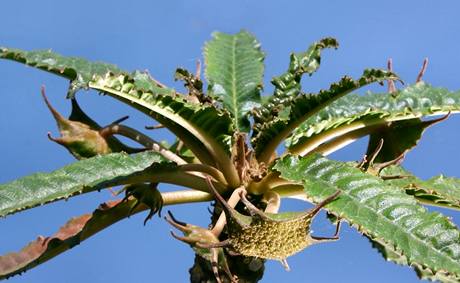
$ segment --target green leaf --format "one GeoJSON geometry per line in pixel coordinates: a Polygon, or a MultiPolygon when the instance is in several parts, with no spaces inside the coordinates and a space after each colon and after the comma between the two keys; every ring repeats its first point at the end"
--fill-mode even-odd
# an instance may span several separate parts
{"type": "Polygon", "coordinates": [[[139,110],[155,119],[170,130],[204,163],[212,165],[218,164],[226,176],[235,176],[230,178],[237,179],[235,171],[230,159],[230,150],[231,138],[234,132],[231,118],[226,111],[221,111],[211,104],[195,104],[188,102],[184,96],[158,93],[155,88],[152,88],[152,84],[147,84],[147,79],[144,77],[124,75],[117,75],[109,73],[102,77],[96,76],[90,84],[91,88],[101,91],[139,110]],[[150,88],[144,86],[150,86],[150,88]]]}
{"type": "Polygon", "coordinates": [[[422,206],[418,205],[415,199],[399,189],[386,183],[379,178],[363,172],[356,168],[342,162],[329,160],[319,155],[312,154],[305,157],[300,157],[289,155],[278,161],[274,167],[285,179],[296,182],[302,185],[307,198],[317,202],[339,190],[341,194],[337,200],[326,206],[328,211],[345,220],[369,237],[391,246],[407,258],[407,264],[412,266],[416,269],[421,266],[432,273],[445,275],[458,280],[460,276],[460,231],[450,220],[439,213],[430,213],[422,206]]]}
{"type": "Polygon", "coordinates": [[[131,156],[124,153],[114,153],[82,160],[69,165],[50,173],[38,173],[18,179],[9,183],[0,185],[0,218],[9,214],[57,200],[71,197],[79,194],[101,189],[107,187],[107,182],[115,179],[120,181],[148,168],[153,164],[160,166],[170,166],[176,164],[168,161],[158,153],[148,151],[131,156]]]}
{"type": "Polygon", "coordinates": [[[441,175],[433,177],[428,180],[422,180],[400,166],[392,166],[382,169],[381,176],[402,176],[405,178],[387,180],[385,182],[393,186],[404,189],[409,194],[414,196],[419,201],[425,204],[455,209],[460,210],[460,179],[441,175]]]}
{"type": "Polygon", "coordinates": [[[94,75],[103,75],[108,72],[119,73],[125,73],[114,65],[100,62],[90,62],[82,58],[74,57],[65,57],[55,53],[50,50],[25,51],[18,49],[0,47],[0,58],[12,60],[65,77],[71,81],[68,91],[68,97],[73,97],[76,92],[82,88],[88,88],[88,84],[94,75]]]}
{"type": "MultiPolygon", "coordinates": [[[[131,197],[125,200],[120,200],[103,203],[91,214],[87,214],[77,217],[71,219],[53,235],[49,237],[40,236],[34,241],[30,243],[18,252],[13,252],[0,257],[0,280],[22,273],[57,256],[62,253],[74,247],[90,237],[121,220],[148,209],[153,209],[143,203],[138,204],[138,199],[131,197]]],[[[161,194],[163,205],[172,205],[187,202],[197,202],[210,201],[211,197],[208,193],[180,191],[182,192],[167,192],[161,194]],[[179,196],[184,196],[184,193],[189,195],[185,198],[179,196]]]]}
{"type": "Polygon", "coordinates": [[[452,275],[447,272],[443,271],[439,271],[434,273],[429,269],[418,263],[413,262],[409,264],[407,257],[404,255],[392,245],[387,243],[381,239],[373,239],[368,237],[373,247],[377,249],[382,256],[387,260],[395,263],[401,265],[410,265],[414,268],[417,273],[418,277],[421,279],[433,281],[438,281],[446,283],[458,283],[460,278],[452,275]]]}
{"type": "Polygon", "coordinates": [[[296,53],[292,53],[290,57],[290,62],[288,70],[283,74],[277,77],[273,78],[271,82],[275,87],[273,96],[268,97],[268,100],[264,102],[262,106],[255,109],[254,114],[254,130],[256,136],[259,129],[264,123],[273,119],[279,114],[279,107],[288,106],[291,101],[301,92],[301,79],[304,74],[312,75],[320,66],[321,57],[320,57],[322,49],[327,48],[338,48],[338,43],[336,39],[332,38],[325,38],[312,44],[306,52],[296,53]]]}
{"type": "Polygon", "coordinates": [[[397,95],[369,93],[363,96],[355,94],[341,98],[308,119],[294,131],[292,136],[285,142],[290,152],[297,154],[304,155],[321,144],[333,138],[362,129],[373,127],[379,127],[394,121],[407,120],[425,116],[440,115],[446,115],[448,112],[455,113],[460,111],[460,91],[452,92],[442,88],[434,88],[427,84],[420,82],[399,91],[397,95]]]}
{"type": "Polygon", "coordinates": [[[206,44],[204,48],[204,55],[206,66],[205,74],[209,84],[209,94],[219,98],[222,101],[224,108],[228,110],[232,115],[236,129],[241,132],[249,132],[249,126],[248,113],[254,108],[260,104],[260,89],[262,88],[264,67],[263,63],[264,55],[260,49],[260,45],[254,36],[245,31],[241,31],[233,35],[217,32],[213,34],[213,39],[206,44]]]}
{"type": "Polygon", "coordinates": [[[229,156],[231,139],[233,132],[232,120],[226,112],[218,111],[213,105],[197,105],[187,102],[185,98],[174,91],[161,85],[144,72],[135,72],[130,75],[120,70],[114,66],[102,63],[93,63],[80,58],[66,57],[47,51],[33,51],[29,52],[15,49],[0,48],[0,57],[16,61],[66,77],[72,81],[68,93],[72,95],[80,88],[93,88],[108,94],[128,104],[133,106],[154,118],[167,127],[182,140],[191,151],[204,163],[222,168],[226,176],[230,176],[230,184],[236,186],[237,177],[229,156]],[[216,165],[216,159],[220,164],[216,165]]]}
{"type": "Polygon", "coordinates": [[[369,69],[364,71],[363,75],[357,80],[353,80],[352,78],[345,76],[337,83],[332,84],[328,90],[323,90],[316,94],[303,94],[296,97],[289,103],[285,110],[287,110],[285,115],[280,115],[274,119],[264,123],[252,140],[258,160],[262,162],[268,162],[277,147],[284,139],[290,135],[293,130],[303,122],[334,101],[350,92],[368,84],[385,80],[394,80],[399,78],[394,74],[387,71],[375,69],[369,69]]]}

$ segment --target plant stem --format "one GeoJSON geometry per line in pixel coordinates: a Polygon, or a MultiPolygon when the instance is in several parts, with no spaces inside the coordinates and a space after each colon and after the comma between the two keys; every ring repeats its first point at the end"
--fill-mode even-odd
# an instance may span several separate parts
{"type": "Polygon", "coordinates": [[[221,171],[220,171],[214,167],[208,165],[202,164],[186,164],[179,166],[179,170],[182,170],[188,172],[198,172],[205,173],[211,176],[221,183],[225,186],[228,186],[227,182],[224,176],[221,171]]]}
{"type": "Polygon", "coordinates": [[[213,200],[213,196],[211,194],[204,192],[193,190],[179,190],[181,191],[165,192],[161,193],[163,198],[164,204],[162,205],[174,205],[187,203],[204,202],[213,200]]]}
{"type": "Polygon", "coordinates": [[[117,135],[121,135],[137,142],[141,144],[147,148],[157,152],[169,160],[173,161],[180,165],[188,163],[177,155],[171,151],[167,149],[159,143],[146,135],[130,127],[122,125],[117,124],[113,124],[101,129],[100,134],[103,136],[117,135]]]}
{"type": "Polygon", "coordinates": [[[354,122],[350,124],[328,130],[316,135],[309,138],[304,142],[299,143],[288,149],[289,153],[298,155],[303,156],[311,152],[322,144],[335,138],[340,137],[346,134],[360,129],[367,128],[384,125],[390,123],[394,121],[405,120],[417,118],[421,115],[410,114],[402,117],[396,117],[385,119],[386,118],[381,118],[364,121],[360,121],[354,122]]]}
{"type": "Polygon", "coordinates": [[[321,144],[315,149],[310,152],[318,153],[326,156],[344,147],[360,138],[379,130],[381,127],[381,125],[375,125],[377,126],[372,126],[365,128],[359,129],[348,133],[336,138],[329,142],[321,144]]]}
{"type": "MultiPolygon", "coordinates": [[[[181,171],[176,169],[159,171],[155,172],[155,169],[149,168],[138,174],[134,174],[128,178],[123,179],[122,181],[115,180],[103,184],[104,188],[108,187],[131,184],[150,182],[151,183],[167,183],[194,189],[200,191],[208,193],[209,189],[205,180],[203,177],[181,171]]],[[[227,190],[226,186],[219,182],[212,182],[218,191],[223,192],[227,190]]]]}
{"type": "Polygon", "coordinates": [[[292,198],[301,200],[305,201],[309,201],[306,194],[305,194],[303,185],[295,184],[290,183],[292,184],[286,184],[273,187],[272,191],[278,194],[280,197],[285,198],[292,198]]]}

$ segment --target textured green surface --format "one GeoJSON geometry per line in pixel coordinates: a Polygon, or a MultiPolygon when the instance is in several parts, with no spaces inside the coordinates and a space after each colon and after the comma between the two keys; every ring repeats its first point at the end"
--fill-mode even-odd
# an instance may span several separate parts
{"type": "Polygon", "coordinates": [[[303,94],[299,95],[289,103],[284,115],[279,115],[274,119],[266,122],[260,127],[260,132],[256,133],[252,140],[257,155],[266,154],[271,154],[282,141],[299,125],[304,121],[334,101],[356,89],[374,82],[377,82],[389,79],[397,79],[397,76],[390,72],[376,69],[369,69],[364,71],[363,75],[359,79],[355,80],[347,76],[343,78],[337,83],[332,84],[328,90],[323,90],[316,94],[303,94]]]}
{"type": "Polygon", "coordinates": [[[307,51],[299,53],[292,53],[290,56],[290,63],[287,71],[281,75],[273,78],[271,82],[275,87],[273,96],[270,96],[266,102],[264,102],[262,106],[257,108],[254,112],[254,129],[256,135],[257,133],[264,123],[278,116],[280,110],[291,102],[301,91],[301,85],[300,83],[303,75],[307,74],[311,75],[319,68],[321,60],[321,51],[325,48],[338,48],[338,42],[333,38],[325,38],[312,44],[307,51]]]}
{"type": "Polygon", "coordinates": [[[19,49],[15,49],[0,47],[0,58],[12,60],[62,76],[71,80],[68,92],[68,96],[71,97],[81,88],[88,88],[88,84],[94,75],[102,75],[108,72],[122,73],[123,71],[114,65],[100,62],[90,62],[82,58],[72,57],[65,57],[55,53],[50,50],[24,51],[19,49]]]}
{"type": "MultiPolygon", "coordinates": [[[[212,105],[208,104],[201,105],[189,103],[184,96],[180,95],[161,94],[143,87],[139,88],[142,84],[137,79],[127,75],[120,75],[106,74],[108,75],[94,78],[94,82],[90,84],[91,88],[97,89],[114,97],[138,109],[157,120],[163,125],[168,128],[181,139],[182,139],[189,149],[196,153],[199,158],[203,157],[203,151],[208,150],[213,157],[224,156],[230,154],[230,142],[233,131],[233,127],[231,118],[227,112],[219,110],[212,105]]],[[[212,163],[213,158],[208,156],[201,160],[207,163],[212,163]]]]}
{"type": "Polygon", "coordinates": [[[358,169],[341,162],[329,160],[318,155],[309,155],[302,158],[295,156],[288,156],[278,161],[274,169],[280,172],[283,178],[302,184],[307,197],[317,202],[338,190],[342,191],[339,198],[325,207],[330,212],[347,221],[367,236],[392,246],[397,252],[407,257],[407,264],[412,264],[416,269],[421,266],[440,276],[449,276],[458,280],[460,276],[460,233],[456,226],[447,218],[438,213],[430,213],[422,206],[418,205],[415,199],[399,189],[386,183],[379,178],[362,172],[358,169]]]}
{"type": "Polygon", "coordinates": [[[411,85],[398,92],[396,98],[389,94],[384,94],[370,93],[363,96],[355,94],[344,97],[336,101],[320,111],[315,115],[311,117],[299,126],[287,142],[288,147],[301,144],[323,132],[345,126],[355,122],[368,122],[380,120],[382,124],[388,121],[411,119],[423,116],[444,114],[450,111],[455,112],[460,111],[460,91],[452,92],[442,88],[434,88],[427,84],[421,82],[414,85],[411,85]]]}
{"type": "Polygon", "coordinates": [[[223,103],[224,108],[232,114],[235,127],[238,131],[249,132],[249,121],[247,115],[253,108],[260,105],[260,90],[262,87],[262,83],[264,67],[263,63],[264,55],[260,49],[260,45],[254,37],[246,31],[242,31],[233,35],[217,32],[213,34],[213,39],[206,44],[204,48],[204,54],[206,67],[205,74],[209,84],[209,94],[219,98],[223,103]]]}
{"type": "Polygon", "coordinates": [[[381,173],[382,176],[389,175],[398,175],[405,176],[407,178],[391,180],[387,180],[386,182],[394,186],[405,189],[407,193],[415,196],[419,200],[424,203],[433,205],[446,207],[460,210],[460,179],[456,178],[448,177],[441,175],[433,177],[427,180],[420,179],[400,166],[391,166],[384,169],[381,173]]]}
{"type": "Polygon", "coordinates": [[[155,163],[171,163],[163,158],[160,154],[152,152],[144,152],[132,156],[122,153],[115,153],[79,161],[50,173],[38,173],[28,176],[22,178],[0,186],[0,217],[2,217],[15,212],[79,194],[104,188],[104,183],[117,178],[118,180],[122,178],[143,170],[155,163]]]}

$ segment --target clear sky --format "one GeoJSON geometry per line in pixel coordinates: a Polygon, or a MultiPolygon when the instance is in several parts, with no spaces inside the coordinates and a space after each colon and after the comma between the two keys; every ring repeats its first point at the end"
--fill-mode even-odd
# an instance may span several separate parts
{"type": "MultiPolygon", "coordinates": [[[[430,62],[424,81],[453,90],[460,90],[460,21],[458,14],[460,3],[454,0],[438,1],[251,1],[247,0],[221,1],[202,0],[164,1],[32,1],[17,0],[0,2],[0,46],[16,47],[28,50],[50,48],[62,54],[115,63],[126,70],[147,69],[159,80],[181,90],[181,85],[173,81],[174,70],[179,65],[194,70],[195,61],[200,58],[203,44],[213,31],[236,32],[245,28],[257,36],[266,54],[265,92],[271,92],[270,78],[286,70],[289,52],[305,50],[309,44],[326,36],[335,36],[342,45],[337,51],[324,51],[322,65],[317,74],[304,80],[305,89],[315,91],[347,74],[357,77],[365,67],[385,67],[387,58],[393,58],[395,71],[408,83],[413,82],[424,58],[429,56],[430,62]]],[[[138,215],[111,227],[73,249],[9,282],[66,282],[188,282],[188,268],[193,264],[193,253],[189,247],[171,238],[165,221],[156,217],[144,227],[141,222],[146,215],[138,215]]],[[[0,94],[1,98],[0,125],[0,184],[39,171],[50,171],[74,161],[66,150],[48,141],[47,130],[57,135],[56,126],[39,95],[40,85],[46,85],[50,100],[64,114],[69,113],[69,102],[64,99],[68,81],[13,62],[0,61],[0,94]]],[[[411,269],[386,262],[356,230],[347,226],[342,231],[341,240],[335,243],[314,246],[288,259],[292,270],[287,274],[278,262],[267,262],[264,282],[371,282],[419,282],[411,269]]],[[[16,214],[0,221],[0,254],[16,250],[39,235],[50,235],[71,217],[92,211],[101,202],[111,198],[107,190],[16,214]]],[[[418,148],[407,156],[405,166],[425,178],[443,172],[447,175],[460,177],[458,167],[460,131],[458,116],[428,130],[418,148]]],[[[81,92],[78,98],[87,113],[104,125],[127,114],[131,115],[127,125],[138,127],[153,124],[148,117],[135,113],[125,106],[91,92],[81,92]]],[[[206,226],[208,220],[207,203],[171,208],[179,219],[206,226]]],[[[365,140],[332,156],[339,159],[358,160],[363,153],[365,140]]],[[[333,233],[333,228],[328,222],[319,220],[314,225],[315,234],[321,235],[333,233]]],[[[283,209],[302,210],[308,207],[305,203],[290,201],[283,209]]],[[[455,218],[460,223],[460,214],[447,211],[443,212],[455,218]]],[[[384,92],[385,88],[376,86],[371,89],[384,92]]],[[[160,131],[156,139],[164,137],[160,131]]]]}

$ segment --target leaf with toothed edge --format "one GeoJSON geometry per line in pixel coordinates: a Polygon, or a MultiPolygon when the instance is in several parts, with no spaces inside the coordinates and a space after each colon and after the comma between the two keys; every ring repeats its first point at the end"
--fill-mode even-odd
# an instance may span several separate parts
{"type": "Polygon", "coordinates": [[[215,165],[215,162],[221,162],[220,166],[227,176],[235,175],[235,172],[230,172],[232,167],[230,159],[230,148],[231,138],[234,132],[233,123],[228,112],[217,109],[215,106],[207,103],[202,105],[193,104],[187,101],[183,95],[167,95],[143,89],[138,88],[136,82],[137,80],[128,75],[118,75],[109,73],[101,77],[96,76],[90,84],[91,88],[98,90],[126,103],[132,106],[155,119],[175,134],[203,163],[215,165]]]}
{"type": "MultiPolygon", "coordinates": [[[[230,154],[230,142],[233,131],[233,125],[229,115],[226,111],[220,111],[212,105],[195,105],[186,101],[184,97],[178,94],[173,90],[163,86],[150,77],[148,73],[135,71],[132,75],[123,71],[112,65],[88,61],[80,58],[66,57],[47,51],[24,51],[17,49],[2,48],[0,50],[0,58],[8,59],[22,63],[56,74],[66,77],[72,81],[69,93],[71,97],[79,88],[92,88],[112,96],[140,110],[156,119],[180,138],[187,146],[203,163],[215,165],[215,160],[230,154]]],[[[222,165],[228,172],[230,164],[222,165]]],[[[228,175],[236,175],[231,171],[228,175]]]]}
{"type": "Polygon", "coordinates": [[[235,127],[239,132],[248,132],[250,127],[248,116],[249,112],[256,106],[260,105],[260,90],[262,87],[262,83],[264,67],[263,63],[264,55],[256,38],[246,31],[241,31],[233,35],[226,34],[218,32],[213,33],[213,39],[206,44],[204,48],[204,54],[206,67],[205,74],[209,84],[208,91],[210,95],[216,97],[222,101],[223,107],[229,111],[232,115],[235,127]]]}
{"type": "MultiPolygon", "coordinates": [[[[77,217],[71,219],[51,237],[44,237],[40,236],[34,241],[25,246],[21,251],[10,253],[0,257],[0,280],[16,275],[20,274],[34,267],[47,261],[79,244],[82,241],[90,237],[96,233],[121,220],[130,216],[130,211],[136,200],[129,200],[124,202],[116,201],[103,204],[91,214],[87,214],[77,217]]],[[[146,208],[141,206],[133,213],[136,213],[146,208]]]]}
{"type": "Polygon", "coordinates": [[[408,194],[413,196],[422,203],[429,205],[440,206],[453,209],[460,210],[460,179],[451,177],[447,177],[443,175],[438,175],[427,180],[423,180],[417,177],[401,166],[393,165],[382,170],[381,176],[402,176],[403,178],[386,180],[385,182],[394,186],[405,190],[408,194]]]}
{"type": "Polygon", "coordinates": [[[324,38],[317,42],[313,43],[306,52],[296,53],[292,53],[290,57],[290,62],[288,70],[283,74],[272,79],[271,83],[275,86],[274,95],[269,97],[262,105],[253,111],[254,121],[254,134],[256,135],[262,125],[278,116],[280,109],[286,106],[301,92],[301,86],[300,82],[303,75],[307,74],[311,75],[319,68],[321,60],[321,50],[327,48],[333,48],[337,49],[339,44],[335,38],[324,38]]]}
{"type": "Polygon", "coordinates": [[[371,83],[387,80],[398,80],[397,76],[391,72],[375,69],[367,69],[359,79],[355,80],[349,77],[344,77],[337,83],[332,84],[328,90],[323,90],[316,94],[303,94],[298,96],[287,106],[289,110],[285,117],[278,117],[275,119],[267,122],[262,125],[260,131],[251,139],[257,156],[262,156],[262,161],[267,161],[280,143],[298,126],[304,121],[318,112],[329,104],[352,91],[371,83]]]}
{"type": "Polygon", "coordinates": [[[158,153],[147,151],[132,156],[122,153],[114,153],[82,160],[69,165],[50,173],[38,173],[18,179],[9,183],[0,185],[0,217],[47,203],[85,193],[105,188],[109,181],[116,179],[119,181],[148,168],[155,164],[159,166],[170,166],[176,163],[167,160],[158,153]]]}
{"type": "Polygon", "coordinates": [[[25,51],[24,50],[0,47],[0,58],[16,61],[40,69],[59,75],[71,80],[71,83],[68,90],[68,97],[73,97],[78,90],[84,88],[88,89],[88,84],[94,75],[102,75],[108,72],[121,73],[125,73],[114,65],[100,62],[91,62],[82,58],[74,57],[65,57],[53,52],[50,50],[25,51]]]}
{"type": "Polygon", "coordinates": [[[320,135],[327,135],[327,132],[341,132],[341,135],[359,129],[376,125],[381,126],[396,121],[412,119],[425,116],[440,115],[444,115],[450,112],[455,113],[460,112],[460,91],[454,92],[449,91],[443,88],[435,88],[423,82],[420,82],[400,90],[395,96],[385,94],[369,93],[363,96],[354,94],[343,97],[334,102],[311,117],[301,124],[286,141],[286,145],[290,151],[300,155],[305,144],[321,137],[320,135]]]}
{"type": "Polygon", "coordinates": [[[366,173],[343,162],[329,160],[319,155],[312,154],[305,157],[301,157],[289,155],[279,160],[272,169],[281,173],[281,177],[298,183],[302,185],[307,198],[317,202],[338,190],[342,191],[339,198],[325,207],[329,212],[348,222],[357,229],[371,238],[392,246],[399,253],[407,257],[407,263],[416,269],[423,268],[420,272],[429,270],[435,278],[446,276],[455,280],[460,279],[460,231],[450,220],[439,213],[430,213],[422,206],[418,205],[415,199],[396,187],[392,186],[379,178],[366,173]]]}

